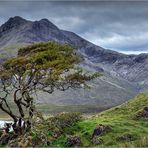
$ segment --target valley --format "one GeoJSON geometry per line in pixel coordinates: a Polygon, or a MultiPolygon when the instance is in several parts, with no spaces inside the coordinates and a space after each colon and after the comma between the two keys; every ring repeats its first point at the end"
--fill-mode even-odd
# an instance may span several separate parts
{"type": "Polygon", "coordinates": [[[17,55],[18,49],[25,46],[36,43],[41,42],[55,41],[56,42],[69,44],[76,49],[77,53],[82,56],[83,59],[80,65],[80,67],[89,71],[95,71],[103,73],[103,76],[89,83],[91,90],[82,90],[84,89],[74,91],[68,90],[68,92],[58,92],[48,96],[46,95],[40,95],[43,97],[37,100],[37,103],[45,104],[46,103],[50,104],[51,103],[56,106],[75,105],[92,105],[96,104],[102,108],[107,108],[123,103],[137,94],[141,92],[147,92],[148,82],[148,75],[147,71],[148,67],[148,54],[132,55],[126,55],[97,46],[82,38],[76,34],[72,32],[67,31],[60,29],[48,20],[46,19],[42,19],[38,21],[30,21],[20,17],[16,16],[11,18],[5,23],[0,27],[0,59],[1,63],[6,59],[17,55]],[[108,91],[108,93],[104,92],[108,91]]]}

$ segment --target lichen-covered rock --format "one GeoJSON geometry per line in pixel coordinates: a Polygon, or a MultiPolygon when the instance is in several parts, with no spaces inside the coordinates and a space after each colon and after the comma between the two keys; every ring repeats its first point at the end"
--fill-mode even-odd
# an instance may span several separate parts
{"type": "Polygon", "coordinates": [[[93,132],[91,139],[91,140],[94,145],[98,145],[103,143],[103,141],[99,136],[104,133],[107,132],[109,132],[111,129],[111,127],[107,125],[104,125],[100,124],[98,125],[97,125],[93,132]]]}
{"type": "Polygon", "coordinates": [[[144,111],[148,112],[148,107],[144,107],[144,111]]]}

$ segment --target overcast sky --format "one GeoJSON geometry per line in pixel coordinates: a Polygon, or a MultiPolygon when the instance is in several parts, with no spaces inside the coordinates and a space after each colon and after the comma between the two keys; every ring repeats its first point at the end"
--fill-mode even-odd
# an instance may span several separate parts
{"type": "Polygon", "coordinates": [[[27,1],[19,2],[21,1],[12,1],[14,2],[8,1],[0,1],[0,24],[2,24],[10,18],[8,17],[19,16],[26,18],[24,19],[35,20],[39,20],[43,18],[47,18],[48,19],[59,27],[59,28],[75,32],[86,39],[96,44],[105,48],[126,52],[132,53],[133,52],[137,53],[142,52],[148,52],[148,2],[133,2],[135,1],[130,2],[126,1],[118,2],[119,1],[105,2],[98,1],[90,2],[86,1],[80,2],[66,2],[60,1],[62,2],[36,1],[31,2],[27,1]]]}

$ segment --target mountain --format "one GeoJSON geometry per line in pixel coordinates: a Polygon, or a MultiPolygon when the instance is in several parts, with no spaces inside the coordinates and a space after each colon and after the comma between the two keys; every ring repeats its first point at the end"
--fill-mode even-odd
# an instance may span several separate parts
{"type": "Polygon", "coordinates": [[[39,42],[43,42],[54,41],[61,43],[65,43],[69,44],[74,47],[77,51],[84,59],[80,65],[84,68],[93,71],[98,71],[104,73],[104,76],[100,78],[95,80],[88,85],[92,86],[90,90],[80,90],[64,92],[57,92],[50,96],[45,95],[41,94],[43,99],[36,100],[39,102],[52,103],[55,105],[86,105],[90,104],[108,107],[116,105],[126,101],[131,98],[138,93],[143,91],[147,92],[148,82],[148,54],[132,55],[127,55],[113,51],[105,49],[99,46],[95,45],[72,32],[62,30],[46,19],[42,19],[38,21],[29,21],[17,16],[10,19],[0,27],[0,60],[1,62],[6,59],[13,56],[17,55],[18,48],[39,42]]]}
{"type": "Polygon", "coordinates": [[[11,18],[4,24],[0,27],[0,40],[1,38],[0,44],[1,54],[2,52],[3,56],[14,56],[17,54],[17,50],[13,50],[12,52],[12,49],[17,49],[17,48],[22,46],[22,44],[25,45],[31,44],[37,42],[46,42],[50,40],[59,42],[64,43],[70,40],[62,33],[61,33],[60,29],[46,19],[41,19],[43,20],[33,22],[29,21],[26,20],[18,16],[15,16],[17,17],[11,18]],[[7,51],[8,50],[10,51],[7,51]]]}

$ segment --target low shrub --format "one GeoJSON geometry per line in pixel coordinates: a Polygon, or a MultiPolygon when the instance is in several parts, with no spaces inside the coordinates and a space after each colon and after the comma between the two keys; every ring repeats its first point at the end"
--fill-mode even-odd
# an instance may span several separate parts
{"type": "Polygon", "coordinates": [[[124,134],[116,138],[117,141],[132,141],[136,140],[136,139],[135,135],[133,135],[129,133],[125,134],[124,134]]]}
{"type": "Polygon", "coordinates": [[[55,124],[53,125],[61,129],[67,127],[74,125],[76,122],[80,121],[82,117],[80,113],[61,113],[57,115],[48,119],[52,124],[55,124]]]}

